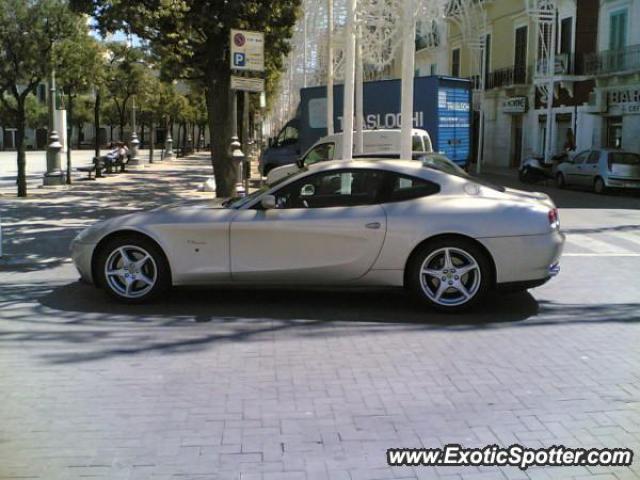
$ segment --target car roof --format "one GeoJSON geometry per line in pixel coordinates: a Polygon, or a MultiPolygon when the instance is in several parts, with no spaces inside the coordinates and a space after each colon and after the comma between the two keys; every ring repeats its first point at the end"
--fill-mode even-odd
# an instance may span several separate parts
{"type": "Polygon", "coordinates": [[[333,170],[338,170],[356,168],[364,169],[368,168],[385,170],[428,178],[429,174],[425,176],[425,172],[431,170],[424,167],[421,161],[409,160],[390,160],[371,157],[373,158],[359,158],[355,160],[348,161],[342,160],[319,162],[308,167],[310,172],[317,172],[333,170]]]}

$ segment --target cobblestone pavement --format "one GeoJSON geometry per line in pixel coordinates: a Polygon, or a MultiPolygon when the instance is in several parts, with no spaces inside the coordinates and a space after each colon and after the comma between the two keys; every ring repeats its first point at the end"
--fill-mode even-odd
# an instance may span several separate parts
{"type": "Polygon", "coordinates": [[[77,185],[69,192],[46,192],[24,201],[4,201],[5,245],[11,260],[0,266],[0,478],[60,479],[212,479],[313,480],[438,479],[461,480],[528,479],[574,479],[623,480],[640,478],[640,360],[640,219],[633,209],[582,209],[573,204],[560,213],[569,238],[561,276],[531,293],[492,298],[474,314],[444,316],[418,307],[398,290],[360,290],[178,289],[157,305],[129,307],[110,303],[100,292],[81,284],[66,257],[67,242],[80,228],[97,218],[178,200],[206,196],[193,190],[208,173],[206,158],[177,161],[124,176],[77,185]],[[572,467],[518,469],[485,467],[391,468],[386,465],[386,449],[392,447],[440,447],[448,443],[542,446],[635,447],[636,461],[631,467],[594,468],[572,467]]]}

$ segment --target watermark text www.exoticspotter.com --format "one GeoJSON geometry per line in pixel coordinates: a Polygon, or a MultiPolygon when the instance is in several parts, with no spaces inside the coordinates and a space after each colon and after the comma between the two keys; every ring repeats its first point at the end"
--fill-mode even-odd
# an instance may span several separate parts
{"type": "Polygon", "coordinates": [[[533,466],[630,466],[633,461],[633,450],[626,448],[604,448],[600,449],[570,448],[560,445],[556,445],[546,448],[528,448],[518,444],[514,444],[506,448],[495,445],[490,445],[480,448],[465,448],[458,444],[449,444],[441,448],[408,449],[404,448],[392,448],[387,450],[387,461],[390,466],[513,466],[524,470],[533,466]]]}

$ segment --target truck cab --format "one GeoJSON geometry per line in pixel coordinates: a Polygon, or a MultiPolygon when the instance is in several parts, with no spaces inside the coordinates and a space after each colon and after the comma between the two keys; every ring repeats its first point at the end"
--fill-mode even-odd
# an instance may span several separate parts
{"type": "Polygon", "coordinates": [[[260,173],[265,176],[274,168],[284,165],[295,163],[302,153],[300,138],[300,123],[298,119],[292,119],[281,130],[277,136],[270,140],[269,144],[269,148],[264,151],[260,158],[259,167],[260,173]]]}

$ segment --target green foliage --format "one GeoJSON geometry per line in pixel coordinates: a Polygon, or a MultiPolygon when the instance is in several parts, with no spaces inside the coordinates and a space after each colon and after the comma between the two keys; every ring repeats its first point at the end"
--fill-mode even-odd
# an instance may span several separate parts
{"type": "Polygon", "coordinates": [[[207,105],[209,124],[213,137],[212,147],[215,152],[214,163],[219,195],[225,196],[231,193],[234,171],[227,150],[230,134],[229,89],[230,64],[229,55],[229,37],[231,27],[265,32],[265,62],[268,89],[272,88],[278,72],[282,69],[284,58],[290,50],[289,39],[292,35],[301,0],[145,0],[133,2],[125,0],[71,0],[72,8],[92,15],[98,20],[99,28],[104,32],[122,29],[136,34],[146,42],[160,61],[164,78],[190,79],[203,87],[208,100],[207,105]]]}
{"type": "Polygon", "coordinates": [[[26,161],[24,139],[27,122],[27,98],[34,93],[37,87],[46,77],[54,63],[54,45],[76,35],[80,23],[77,15],[70,11],[65,0],[0,0],[0,101],[5,111],[14,116],[17,135],[18,196],[26,196],[26,161]]]}

